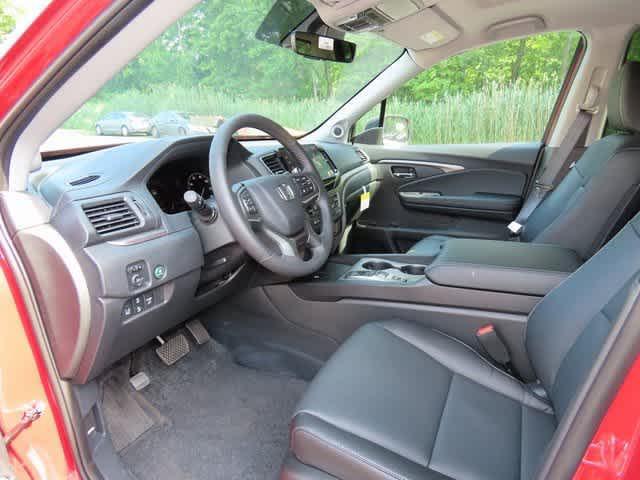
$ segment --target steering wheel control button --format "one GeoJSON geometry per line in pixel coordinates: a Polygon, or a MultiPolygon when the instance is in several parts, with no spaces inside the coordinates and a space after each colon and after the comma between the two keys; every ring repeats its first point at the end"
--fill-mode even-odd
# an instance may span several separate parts
{"type": "Polygon", "coordinates": [[[149,281],[148,272],[145,262],[141,260],[130,264],[126,266],[126,273],[130,290],[138,290],[143,287],[147,285],[149,281]]]}
{"type": "Polygon", "coordinates": [[[161,280],[165,278],[167,273],[166,267],[163,265],[157,265],[154,267],[153,274],[154,278],[158,280],[161,280]]]}
{"type": "Polygon", "coordinates": [[[255,203],[249,192],[246,190],[242,190],[239,195],[241,201],[244,208],[248,215],[253,216],[259,214],[255,203]]]}
{"type": "Polygon", "coordinates": [[[294,176],[294,180],[297,184],[301,194],[304,197],[306,197],[314,193],[315,193],[315,185],[309,177],[305,175],[294,176]]]}

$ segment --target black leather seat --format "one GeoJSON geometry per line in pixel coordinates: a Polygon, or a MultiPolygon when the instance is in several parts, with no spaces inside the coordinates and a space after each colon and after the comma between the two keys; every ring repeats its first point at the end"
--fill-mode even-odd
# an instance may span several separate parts
{"type": "Polygon", "coordinates": [[[503,480],[533,478],[556,427],[561,423],[577,391],[583,383],[626,301],[630,287],[640,268],[640,214],[626,226],[602,249],[540,302],[529,317],[526,330],[526,353],[539,381],[531,384],[521,383],[490,364],[473,349],[456,339],[417,324],[398,321],[368,324],[357,331],[331,358],[313,381],[294,415],[291,430],[291,453],[283,469],[282,479],[354,479],[503,480]]]}
{"type": "MultiPolygon", "coordinates": [[[[640,146],[640,63],[628,62],[622,68],[613,84],[609,96],[608,109],[609,127],[626,133],[608,136],[592,144],[560,183],[543,201],[530,216],[520,236],[520,241],[554,244],[574,250],[583,258],[588,258],[604,244],[620,224],[624,225],[638,210],[640,175],[640,163],[637,150],[640,146]]],[[[448,236],[434,235],[417,242],[407,253],[422,256],[436,256],[448,236]]]]}

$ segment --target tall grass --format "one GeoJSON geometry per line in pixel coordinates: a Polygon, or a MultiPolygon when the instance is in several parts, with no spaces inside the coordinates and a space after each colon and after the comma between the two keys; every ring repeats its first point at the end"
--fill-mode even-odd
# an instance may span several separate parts
{"type": "MultiPolygon", "coordinates": [[[[430,144],[481,143],[527,141],[540,139],[547,123],[557,96],[558,88],[533,84],[498,85],[494,84],[468,94],[447,95],[430,102],[391,97],[387,107],[387,113],[406,116],[411,122],[411,144],[430,144]]],[[[322,100],[285,98],[275,98],[266,100],[226,95],[203,88],[184,88],[170,85],[144,92],[132,90],[110,95],[100,95],[91,100],[67,121],[63,128],[92,131],[96,120],[106,113],[113,111],[136,111],[152,115],[165,110],[186,111],[204,119],[217,115],[228,117],[241,112],[254,112],[267,116],[284,125],[297,130],[309,130],[315,127],[343,103],[336,99],[322,100]]]]}

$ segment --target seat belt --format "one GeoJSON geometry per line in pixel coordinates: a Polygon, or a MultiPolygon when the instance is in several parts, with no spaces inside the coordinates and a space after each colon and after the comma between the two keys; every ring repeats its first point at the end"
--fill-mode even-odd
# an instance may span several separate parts
{"type": "Polygon", "coordinates": [[[563,140],[553,160],[546,162],[541,173],[535,181],[534,187],[525,201],[515,220],[510,223],[507,228],[512,236],[518,236],[523,231],[527,221],[530,216],[544,199],[549,192],[554,189],[562,179],[564,173],[574,166],[568,165],[572,152],[577,146],[580,140],[588,129],[592,119],[597,110],[591,109],[581,108],[577,116],[563,140]]]}

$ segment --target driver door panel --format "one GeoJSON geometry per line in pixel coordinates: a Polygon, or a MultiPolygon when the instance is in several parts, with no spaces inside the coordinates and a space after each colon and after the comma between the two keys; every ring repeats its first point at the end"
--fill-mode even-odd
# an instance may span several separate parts
{"type": "Polygon", "coordinates": [[[443,235],[475,238],[506,239],[506,226],[518,213],[535,164],[542,147],[540,143],[519,144],[445,145],[391,147],[385,146],[357,145],[367,153],[382,179],[380,189],[373,198],[369,209],[362,214],[354,230],[352,243],[359,252],[404,252],[415,242],[429,235],[443,235]]]}

